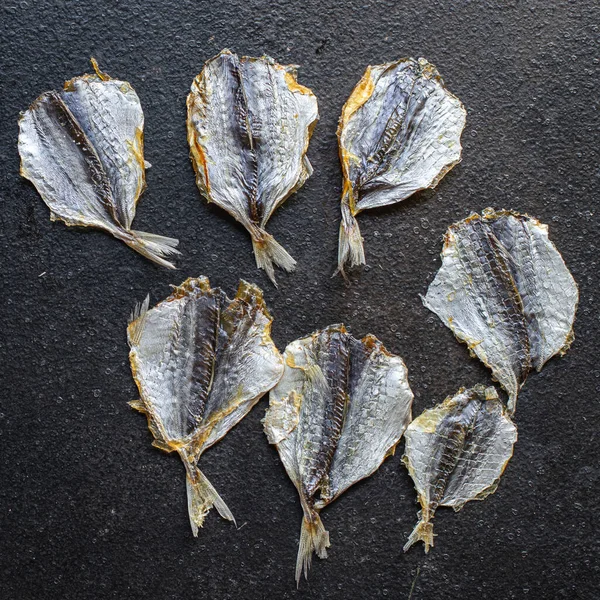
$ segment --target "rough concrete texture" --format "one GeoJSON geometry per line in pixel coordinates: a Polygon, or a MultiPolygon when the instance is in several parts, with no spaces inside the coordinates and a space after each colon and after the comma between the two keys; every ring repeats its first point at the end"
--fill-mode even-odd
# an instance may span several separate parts
{"type": "Polygon", "coordinates": [[[0,408],[0,597],[8,599],[167,598],[407,598],[418,599],[593,598],[599,578],[598,536],[591,526],[598,510],[599,480],[598,251],[598,4],[592,0],[510,2],[377,1],[262,1],[204,2],[166,0],[84,2],[5,0],[0,8],[0,245],[3,253],[1,318],[3,333],[0,408]],[[438,268],[443,234],[449,224],[488,206],[526,211],[551,226],[551,235],[580,286],[581,297],[573,349],[527,381],[518,401],[519,442],[496,494],[461,511],[438,510],[436,546],[427,557],[420,546],[403,555],[402,546],[416,521],[415,492],[397,453],[371,478],[353,487],[322,514],[333,541],[329,559],[314,561],[310,577],[296,592],[293,576],[301,516],[297,495],[260,426],[267,399],[203,458],[201,466],[237,517],[239,530],[211,513],[198,539],[192,538],[187,518],[183,467],[178,459],[152,448],[144,418],[126,405],[137,394],[129,369],[125,325],[132,306],[149,292],[154,304],[186,277],[204,274],[231,294],[241,276],[262,286],[275,319],[273,334],[278,347],[321,326],[343,320],[357,337],[372,332],[407,362],[417,414],[464,386],[490,381],[489,373],[419,301],[438,268]],[[264,54],[301,66],[299,79],[319,96],[321,118],[308,153],[316,171],[306,185],[275,213],[269,228],[299,262],[295,274],[278,273],[278,291],[255,266],[248,234],[220,209],[207,206],[196,189],[186,141],[185,95],[204,61],[225,47],[250,55],[264,54]],[[180,238],[182,255],[177,272],[160,269],[102,232],[71,229],[49,220],[49,212],[33,187],[19,176],[17,116],[40,94],[89,69],[90,55],[111,75],[130,81],[140,96],[146,118],[147,191],[140,200],[135,228],[180,238]],[[335,131],[341,107],[366,66],[410,55],[431,60],[468,109],[463,161],[434,190],[421,193],[398,206],[360,215],[369,267],[348,286],[334,277],[341,180],[335,131]]]}

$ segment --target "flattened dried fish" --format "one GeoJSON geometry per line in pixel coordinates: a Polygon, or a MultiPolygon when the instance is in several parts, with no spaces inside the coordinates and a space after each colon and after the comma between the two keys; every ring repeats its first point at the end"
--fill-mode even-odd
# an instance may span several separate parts
{"type": "Polygon", "coordinates": [[[52,220],[61,219],[66,225],[92,227],[103,229],[149,259],[163,266],[174,268],[164,257],[180,253],[175,249],[179,240],[152,234],[131,230],[137,202],[145,187],[145,168],[149,166],[143,159],[143,132],[144,118],[138,96],[128,82],[113,79],[99,71],[96,62],[91,60],[97,74],[78,77],[66,82],[62,91],[52,91],[42,94],[19,119],[20,131],[18,145],[21,161],[21,175],[32,182],[50,209],[52,220]]]}
{"type": "Polygon", "coordinates": [[[577,285],[554,245],[548,238],[548,228],[534,218],[509,211],[495,212],[488,207],[481,216],[474,214],[449,228],[446,234],[441,266],[424,299],[425,306],[437,314],[459,339],[467,343],[470,351],[491,369],[494,377],[509,394],[509,411],[514,414],[518,392],[532,367],[539,371],[552,356],[565,353],[574,339],[572,328],[578,301],[577,285]]]}
{"type": "Polygon", "coordinates": [[[285,370],[281,382],[270,392],[270,405],[264,421],[265,431],[270,443],[275,444],[288,475],[298,490],[304,514],[296,570],[296,579],[298,583],[302,572],[307,576],[313,552],[325,559],[329,545],[329,536],[320,519],[319,512],[353,484],[375,472],[386,457],[392,453],[411,419],[412,394],[407,379],[407,370],[401,358],[387,352],[382,343],[370,334],[359,341],[351,336],[342,325],[333,325],[292,343],[285,350],[285,370]]]}
{"type": "Polygon", "coordinates": [[[273,212],[294,192],[300,188],[313,171],[306,155],[310,136],[318,118],[317,101],[311,90],[297,83],[296,67],[280,65],[267,56],[260,58],[241,57],[225,50],[205,64],[204,68],[194,81],[187,101],[188,113],[188,139],[198,187],[204,196],[224,209],[243,225],[251,235],[257,266],[265,270],[275,284],[273,263],[288,271],[295,269],[295,260],[264,229],[273,212]]]}
{"type": "Polygon", "coordinates": [[[419,515],[420,519],[404,548],[406,552],[416,541],[424,541],[426,553],[434,544],[432,519],[438,506],[447,506],[459,510],[470,500],[483,499],[496,490],[498,481],[513,453],[513,446],[517,439],[517,429],[507,414],[494,388],[478,385],[468,390],[462,389],[453,397],[449,397],[442,403],[432,409],[426,410],[409,425],[405,433],[405,453],[403,460],[414,482],[421,508],[419,515]]]}
{"type": "Polygon", "coordinates": [[[465,124],[466,112],[461,102],[447,90],[435,67],[424,59],[405,58],[391,63],[368,67],[343,108],[338,130],[339,148],[344,180],[341,204],[342,214],[339,237],[338,270],[344,273],[344,265],[355,266],[365,263],[363,244],[356,217],[362,210],[398,203],[421,189],[435,187],[448,171],[460,161],[461,151],[460,137],[465,124]]]}
{"type": "Polygon", "coordinates": [[[207,448],[218,441],[249,412],[256,402],[277,383],[283,372],[283,360],[270,337],[271,319],[259,288],[244,281],[240,283],[236,297],[230,301],[220,288],[212,289],[206,277],[188,279],[165,300],[148,311],[148,297],[128,326],[131,368],[141,397],[131,405],[146,414],[155,445],[166,452],[177,451],[185,464],[190,522],[194,536],[213,504],[223,518],[233,520],[233,515],[210,483],[197,467],[200,457],[207,448]]]}

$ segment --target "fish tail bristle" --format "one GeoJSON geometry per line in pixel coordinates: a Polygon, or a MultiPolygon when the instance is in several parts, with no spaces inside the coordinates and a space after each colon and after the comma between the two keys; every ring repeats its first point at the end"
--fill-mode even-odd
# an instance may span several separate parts
{"type": "Polygon", "coordinates": [[[424,542],[425,548],[425,552],[428,553],[429,549],[434,546],[433,522],[421,519],[417,524],[410,535],[408,540],[404,546],[402,551],[407,552],[411,546],[420,541],[424,542]]]}
{"type": "Polygon", "coordinates": [[[304,515],[302,523],[295,575],[297,585],[298,587],[303,572],[306,579],[311,565],[313,551],[321,559],[327,558],[327,549],[330,545],[329,534],[325,529],[320,517],[317,513],[313,512],[308,518],[304,515]]]}
{"type": "Polygon", "coordinates": [[[203,526],[204,519],[212,507],[214,506],[223,518],[232,521],[235,525],[235,518],[225,503],[208,480],[200,470],[186,464],[187,472],[186,479],[186,483],[188,499],[188,508],[190,523],[194,537],[197,537],[199,527],[203,526]]]}
{"type": "Polygon", "coordinates": [[[141,302],[136,303],[132,311],[130,316],[129,323],[131,323],[137,320],[145,315],[149,308],[150,299],[150,295],[148,294],[145,299],[141,302]]]}
{"type": "Polygon", "coordinates": [[[347,263],[350,268],[366,264],[365,258],[363,242],[358,223],[355,217],[351,215],[349,210],[343,212],[342,220],[340,224],[338,252],[338,267],[336,273],[340,273],[345,277],[344,267],[347,263]]]}
{"type": "Polygon", "coordinates": [[[150,295],[148,294],[143,302],[136,304],[129,318],[129,336],[130,344],[135,345],[139,344],[140,339],[145,326],[146,316],[149,309],[150,295]]]}
{"type": "Polygon", "coordinates": [[[262,229],[257,228],[252,234],[252,239],[253,249],[255,254],[257,266],[265,271],[275,286],[277,286],[274,271],[274,264],[288,272],[294,271],[296,266],[296,262],[293,258],[272,236],[262,229]]]}
{"type": "Polygon", "coordinates": [[[175,265],[164,258],[166,257],[181,254],[176,248],[179,242],[177,239],[144,232],[130,230],[127,233],[131,235],[121,237],[123,241],[137,252],[154,262],[160,265],[168,268],[175,269],[175,265]]]}

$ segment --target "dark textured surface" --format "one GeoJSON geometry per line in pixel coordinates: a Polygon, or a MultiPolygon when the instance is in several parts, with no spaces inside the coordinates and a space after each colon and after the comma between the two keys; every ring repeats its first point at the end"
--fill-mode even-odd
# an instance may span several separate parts
{"type": "Polygon", "coordinates": [[[0,8],[0,128],[3,367],[0,400],[0,597],[9,599],[158,598],[409,598],[418,599],[593,598],[599,581],[598,532],[592,528],[599,508],[598,363],[598,135],[597,105],[599,12],[597,2],[441,2],[417,0],[398,2],[160,2],[61,2],[8,0],[0,8]],[[438,268],[442,234],[449,224],[489,205],[526,211],[550,225],[551,235],[580,286],[581,298],[573,350],[529,379],[518,399],[519,442],[496,494],[457,513],[442,509],[436,516],[436,546],[427,557],[419,546],[404,555],[401,548],[416,521],[417,499],[397,453],[370,479],[352,488],[321,515],[333,541],[328,561],[315,560],[309,580],[296,592],[293,574],[301,516],[297,495],[260,428],[266,400],[202,459],[201,467],[237,517],[239,531],[212,512],[197,540],[192,538],[187,519],[183,468],[178,460],[153,449],[144,419],[126,405],[136,394],[128,363],[125,324],[133,304],[150,292],[154,304],[187,276],[206,274],[231,295],[240,276],[260,284],[275,317],[274,338],[279,346],[328,323],[344,321],[358,337],[370,331],[407,361],[417,414],[465,385],[491,381],[486,370],[418,300],[438,268]],[[309,150],[315,176],[275,214],[269,229],[299,262],[296,273],[279,275],[279,291],[255,268],[248,235],[219,209],[208,207],[196,190],[185,137],[185,96],[204,61],[225,47],[250,55],[266,52],[280,61],[301,64],[300,82],[311,87],[319,99],[321,118],[309,150]],[[129,80],[139,94],[146,117],[146,158],[153,164],[134,227],[180,238],[182,254],[177,273],[159,269],[108,235],[49,222],[49,212],[32,186],[18,176],[17,117],[39,94],[88,69],[91,54],[110,75],[129,80]],[[438,67],[447,85],[468,107],[463,162],[433,191],[424,192],[393,208],[360,215],[369,267],[348,287],[331,275],[335,265],[341,177],[335,131],[340,108],[367,65],[409,55],[426,57],[438,67]]]}

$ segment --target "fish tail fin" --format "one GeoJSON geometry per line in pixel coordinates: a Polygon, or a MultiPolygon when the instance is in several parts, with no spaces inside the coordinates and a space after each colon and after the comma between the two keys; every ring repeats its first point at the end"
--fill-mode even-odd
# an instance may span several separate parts
{"type": "Polygon", "coordinates": [[[344,267],[347,262],[349,267],[365,265],[365,258],[363,242],[358,223],[356,219],[351,213],[349,208],[346,204],[342,204],[342,219],[340,225],[338,251],[338,268],[334,274],[340,273],[345,277],[344,267]]]}
{"type": "Polygon", "coordinates": [[[188,501],[188,508],[190,523],[194,537],[198,536],[198,528],[202,527],[204,520],[210,509],[214,506],[223,518],[235,522],[235,520],[230,510],[212,485],[201,471],[197,468],[186,463],[186,481],[188,501]]]}
{"type": "Polygon", "coordinates": [[[419,541],[423,542],[425,546],[425,552],[428,553],[430,547],[434,547],[433,523],[425,518],[421,518],[410,535],[408,540],[404,546],[402,551],[407,552],[412,545],[419,541]]]}
{"type": "Polygon", "coordinates": [[[330,545],[329,534],[325,529],[319,515],[312,510],[309,515],[304,515],[302,523],[295,575],[297,585],[298,585],[303,571],[306,579],[307,578],[312,559],[312,555],[314,551],[322,560],[327,557],[327,549],[330,545]]]}
{"type": "Polygon", "coordinates": [[[181,254],[176,248],[179,242],[177,239],[139,231],[129,230],[127,234],[120,237],[126,244],[139,253],[154,262],[160,265],[168,268],[175,269],[175,265],[164,258],[164,257],[181,254]]]}
{"type": "Polygon", "coordinates": [[[251,232],[253,248],[256,259],[257,266],[265,271],[275,286],[277,286],[274,271],[274,264],[289,272],[293,271],[296,265],[296,261],[291,256],[271,235],[261,228],[256,227],[251,232]]]}

